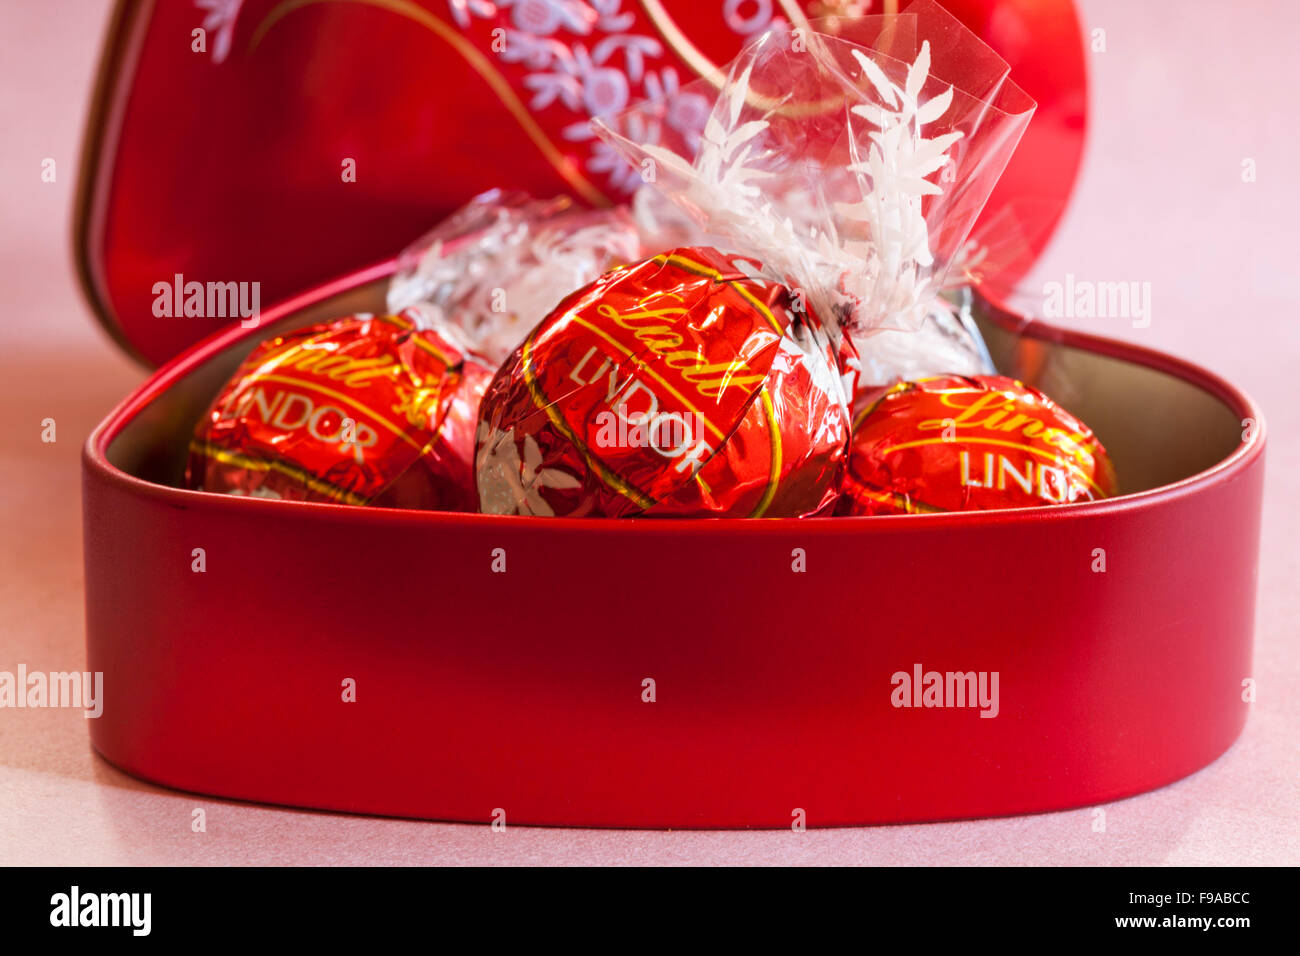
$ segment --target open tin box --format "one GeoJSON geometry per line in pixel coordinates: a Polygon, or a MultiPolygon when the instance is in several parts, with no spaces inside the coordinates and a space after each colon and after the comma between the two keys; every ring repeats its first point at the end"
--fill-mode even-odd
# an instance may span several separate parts
{"type": "MultiPolygon", "coordinates": [[[[1250,675],[1264,443],[1260,412],[1238,389],[1189,363],[1126,344],[1053,330],[981,297],[974,309],[999,370],[1045,390],[1092,426],[1113,456],[1124,494],[1102,502],[994,512],[800,520],[622,521],[522,518],[360,508],[211,495],[179,488],[192,427],[239,362],[264,336],[356,311],[381,311],[393,259],[329,280],[342,266],[393,253],[481,187],[516,185],[545,196],[574,185],[571,167],[467,161],[464,144],[503,134],[507,121],[476,98],[501,92],[466,52],[452,10],[398,2],[248,4],[231,23],[224,64],[190,51],[189,35],[205,14],[184,3],[122,3],[114,24],[87,146],[77,247],[85,286],[113,333],[138,355],[166,363],[95,428],[83,453],[88,669],[104,672],[105,709],[90,728],[95,749],[126,772],[187,791],[295,806],[464,821],[664,827],[810,826],[934,820],[1039,811],[1103,802],[1165,784],[1208,764],[1235,740],[1247,716],[1241,681],[1250,675]],[[202,320],[153,318],[150,289],[178,272],[197,279],[260,279],[267,302],[258,328],[209,330],[202,320]],[[995,719],[970,708],[894,708],[890,675],[919,666],[942,671],[998,671],[1001,686],[995,719]],[[339,158],[361,153],[356,183],[338,184],[339,158]],[[456,92],[454,104],[432,103],[435,81],[456,92]],[[433,111],[446,106],[439,139],[427,134],[433,111]],[[358,69],[361,58],[382,69],[383,83],[358,69]],[[791,573],[796,548],[808,570],[791,573]]],[[[1018,192],[1068,194],[1081,151],[1084,94],[1081,43],[1069,5],[971,3],[950,6],[1011,60],[1014,74],[1041,107],[986,216],[1018,192]]],[[[732,53],[742,40],[705,25],[695,47],[673,23],[674,4],[623,4],[686,65],[732,53]]]]}

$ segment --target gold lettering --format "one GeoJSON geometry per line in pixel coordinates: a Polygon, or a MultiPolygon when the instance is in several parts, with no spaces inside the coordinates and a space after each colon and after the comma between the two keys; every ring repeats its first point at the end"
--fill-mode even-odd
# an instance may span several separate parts
{"type": "Polygon", "coordinates": [[[632,333],[635,338],[663,361],[666,366],[680,373],[683,379],[695,386],[702,395],[715,399],[724,388],[756,386],[767,378],[766,374],[745,371],[750,367],[742,360],[720,363],[710,363],[699,352],[680,348],[685,343],[681,335],[662,323],[666,317],[686,315],[688,310],[677,305],[660,308],[643,308],[633,311],[621,313],[609,303],[602,303],[595,308],[598,314],[632,333]]]}
{"type": "Polygon", "coordinates": [[[951,422],[955,427],[987,427],[986,421],[971,421],[975,416],[993,402],[1001,398],[1000,394],[991,391],[978,394],[969,406],[964,407],[956,402],[954,393],[941,394],[941,403],[946,407],[960,409],[960,414],[951,418],[925,420],[917,425],[919,430],[929,430],[942,429],[951,422]]]}
{"type": "Polygon", "coordinates": [[[277,409],[285,393],[277,392],[273,401],[268,404],[264,388],[258,387],[252,391],[251,400],[257,406],[260,411],[262,421],[269,422],[277,409]]]}
{"type": "Polygon", "coordinates": [[[1017,430],[1027,439],[1034,439],[1049,448],[1056,448],[1081,462],[1092,463],[1093,457],[1082,443],[1085,436],[1045,425],[1042,421],[1020,412],[1003,421],[1008,411],[1014,410],[1014,404],[1006,403],[1001,409],[989,410],[990,405],[1003,397],[998,392],[979,393],[968,406],[961,406],[959,397],[967,392],[941,394],[941,404],[949,408],[958,409],[960,413],[951,418],[934,418],[918,422],[917,429],[923,431],[938,430],[947,427],[974,429],[982,428],[998,432],[1013,432],[1017,430]],[[986,411],[984,417],[976,417],[986,411]]]}
{"type": "Polygon", "coordinates": [[[442,393],[442,389],[438,387],[431,387],[412,389],[395,386],[394,390],[399,402],[392,406],[392,412],[405,416],[408,422],[416,427],[428,429],[435,416],[442,393]]]}
{"type": "Polygon", "coordinates": [[[261,365],[265,369],[290,369],[313,374],[354,387],[366,387],[372,379],[390,377],[400,372],[400,367],[396,365],[393,356],[384,356],[360,359],[338,354],[328,350],[291,345],[266,357],[261,365]]]}

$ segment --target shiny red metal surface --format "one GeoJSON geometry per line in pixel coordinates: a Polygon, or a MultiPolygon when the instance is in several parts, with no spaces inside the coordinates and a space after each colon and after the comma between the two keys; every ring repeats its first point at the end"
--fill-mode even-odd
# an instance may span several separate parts
{"type": "MultiPolygon", "coordinates": [[[[131,426],[168,421],[167,401],[198,368],[251,333],[232,329],[165,366],[110,415],[86,444],[84,490],[88,668],[104,672],[105,714],[90,725],[95,748],[127,772],[187,791],[297,806],[455,820],[621,826],[786,827],[803,815],[810,826],[947,819],[1046,810],[1103,802],[1167,783],[1209,763],[1233,742],[1247,717],[1240,686],[1250,667],[1264,439],[1262,425],[1210,468],[1161,487],[1095,503],[993,512],[843,519],[604,521],[437,514],[200,494],[136,477],[109,463],[131,426]],[[998,676],[997,717],[981,718],[991,707],[895,706],[915,668],[998,676]]],[[[1120,360],[1119,374],[1154,375],[1191,391],[1219,431],[1260,414],[1244,394],[1192,365],[1135,347],[1031,327],[1037,346],[1064,345],[1120,360]]],[[[373,269],[267,313],[268,322],[384,272],[373,269]]],[[[167,447],[137,452],[137,471],[167,447]]]]}
{"type": "MultiPolygon", "coordinates": [[[[623,197],[637,177],[589,134],[585,120],[709,75],[737,52],[747,36],[781,18],[793,23],[806,15],[796,0],[744,4],[679,0],[614,0],[600,5],[523,0],[508,6],[441,0],[245,0],[200,8],[188,0],[122,0],[106,50],[86,141],[77,227],[78,272],[100,318],[124,348],[157,365],[231,320],[217,316],[180,320],[153,315],[157,282],[259,282],[264,306],[397,251],[485,188],[506,187],[547,197],[564,191],[594,205],[623,197]],[[509,51],[493,49],[494,30],[504,30],[509,51]],[[205,29],[201,50],[192,31],[205,29]]],[[[1076,15],[1069,0],[951,0],[947,5],[1006,59],[1016,80],[1038,103],[1036,115],[980,220],[1007,238],[985,262],[1004,284],[1014,282],[1045,244],[1070,194],[1083,148],[1086,87],[1082,40],[1076,15]]],[[[833,14],[840,3],[805,3],[810,16],[833,14]]],[[[885,0],[869,12],[895,10],[900,4],[885,0]]]]}

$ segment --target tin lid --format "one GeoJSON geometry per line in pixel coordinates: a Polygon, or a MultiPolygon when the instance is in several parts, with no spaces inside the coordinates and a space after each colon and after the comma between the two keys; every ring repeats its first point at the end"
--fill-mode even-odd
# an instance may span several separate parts
{"type": "MultiPolygon", "coordinates": [[[[157,364],[241,317],[255,295],[261,308],[356,267],[391,256],[477,192],[502,185],[544,197],[564,191],[595,205],[620,200],[633,183],[621,163],[587,133],[586,119],[716,72],[753,35],[781,18],[789,22],[840,12],[881,12],[865,0],[624,0],[120,0],[107,38],[84,145],[75,236],[79,275],[96,314],[120,345],[146,363],[157,364]],[[186,317],[185,286],[192,281],[217,292],[186,317]]],[[[1013,77],[1040,105],[980,222],[1016,221],[1016,254],[997,256],[990,280],[1007,287],[1030,267],[1062,215],[1082,158],[1087,103],[1083,40],[1070,0],[945,0],[945,5],[1010,63],[1013,77]]]]}

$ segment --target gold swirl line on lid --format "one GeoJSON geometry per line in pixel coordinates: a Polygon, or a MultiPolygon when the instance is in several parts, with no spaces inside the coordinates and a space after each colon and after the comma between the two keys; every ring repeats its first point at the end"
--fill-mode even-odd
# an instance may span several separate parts
{"type": "MultiPolygon", "coordinates": [[[[690,68],[720,90],[726,78],[721,69],[700,51],[685,35],[659,0],[638,0],[646,15],[668,45],[690,68]]],[[[803,10],[792,0],[777,0],[778,4],[797,28],[807,29],[809,25],[803,10]]]]}
{"type": "Polygon", "coordinates": [[[516,94],[509,82],[482,52],[447,22],[408,0],[285,0],[269,12],[255,30],[249,46],[249,52],[256,48],[276,23],[296,10],[320,3],[350,3],[382,9],[407,19],[427,29],[454,49],[485,81],[544,157],[583,199],[596,206],[610,206],[610,200],[577,169],[575,164],[558,150],[516,94]]]}
{"type": "Polygon", "coordinates": [[[704,78],[717,88],[721,89],[725,80],[725,76],[719,67],[704,55],[685,35],[678,27],[659,0],[639,0],[641,6],[653,25],[676,54],[698,75],[704,78]]]}
{"type": "MultiPolygon", "coordinates": [[[[677,25],[660,0],[638,0],[649,20],[672,50],[697,74],[719,90],[723,88],[727,78],[726,74],[694,45],[677,25]]],[[[847,105],[848,97],[844,95],[826,97],[822,100],[798,104],[785,103],[782,97],[769,95],[751,89],[747,91],[746,100],[751,106],[789,117],[816,115],[834,110],[847,105]]],[[[811,31],[811,26],[804,12],[794,0],[776,0],[796,29],[811,31]]],[[[883,15],[895,15],[898,11],[897,0],[885,0],[883,15]]]]}

